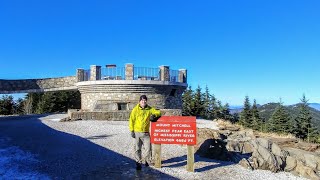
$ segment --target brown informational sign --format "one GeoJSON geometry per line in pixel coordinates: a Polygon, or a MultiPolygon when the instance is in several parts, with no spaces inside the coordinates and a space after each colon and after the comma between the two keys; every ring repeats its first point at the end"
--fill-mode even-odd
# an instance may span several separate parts
{"type": "Polygon", "coordinates": [[[194,116],[163,116],[156,122],[151,123],[151,143],[156,144],[179,144],[196,145],[196,117],[194,116]]]}

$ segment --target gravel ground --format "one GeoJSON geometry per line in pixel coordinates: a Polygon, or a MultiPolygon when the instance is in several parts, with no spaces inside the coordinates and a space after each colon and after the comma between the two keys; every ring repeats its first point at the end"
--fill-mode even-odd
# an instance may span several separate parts
{"type": "MultiPolygon", "coordinates": [[[[290,179],[304,179],[285,172],[275,173],[263,170],[248,170],[234,163],[203,158],[195,155],[195,173],[187,172],[185,168],[186,162],[186,146],[180,145],[162,145],[162,168],[144,167],[141,172],[135,170],[133,155],[133,140],[130,136],[127,121],[86,121],[58,122],[58,120],[66,116],[65,114],[58,114],[54,115],[40,116],[12,117],[8,118],[0,117],[0,157],[10,157],[13,151],[23,157],[28,157],[17,160],[8,158],[0,158],[0,176],[5,178],[12,176],[23,179],[123,179],[233,179],[255,179],[259,180],[290,179]],[[15,169],[15,173],[8,174],[8,169],[15,169]]],[[[217,128],[215,122],[204,120],[197,120],[197,124],[198,128],[217,128]]]]}

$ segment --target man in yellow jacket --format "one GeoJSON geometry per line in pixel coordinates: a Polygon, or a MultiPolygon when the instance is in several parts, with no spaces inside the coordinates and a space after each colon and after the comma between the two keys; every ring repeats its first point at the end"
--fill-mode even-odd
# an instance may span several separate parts
{"type": "Polygon", "coordinates": [[[142,145],[144,146],[145,152],[143,157],[145,162],[145,165],[148,166],[151,164],[151,151],[152,153],[151,147],[149,131],[150,125],[150,121],[152,122],[156,122],[159,117],[161,116],[161,112],[152,107],[147,104],[147,99],[146,95],[142,95],[139,100],[139,104],[136,105],[131,112],[129,122],[129,128],[131,132],[131,136],[136,139],[135,140],[135,152],[136,168],[137,170],[141,170],[142,157],[142,145]]]}

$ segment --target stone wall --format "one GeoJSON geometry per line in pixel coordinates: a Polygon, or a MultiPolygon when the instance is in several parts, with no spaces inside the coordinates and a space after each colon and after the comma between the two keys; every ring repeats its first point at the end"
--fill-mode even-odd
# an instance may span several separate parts
{"type": "Polygon", "coordinates": [[[101,107],[108,107],[103,110],[115,110],[116,109],[107,109],[114,107],[118,103],[128,103],[128,109],[130,110],[139,102],[139,97],[143,94],[147,95],[148,99],[148,104],[156,108],[161,109],[182,109],[182,93],[186,87],[184,86],[174,84],[170,85],[166,84],[151,84],[156,82],[151,82],[148,84],[129,84],[131,83],[123,84],[88,84],[78,85],[78,88],[81,94],[81,109],[90,110],[102,110],[101,107]]]}
{"type": "MultiPolygon", "coordinates": [[[[129,119],[130,113],[131,111],[130,110],[124,111],[89,111],[83,110],[69,109],[68,112],[68,119],[64,119],[64,121],[84,120],[101,120],[120,121],[128,121],[129,119]]],[[[181,109],[160,109],[162,115],[171,116],[180,116],[183,114],[182,113],[181,109]]]]}
{"type": "MultiPolygon", "coordinates": [[[[97,107],[100,105],[106,104],[123,103],[127,103],[128,105],[128,109],[133,109],[133,108],[139,101],[139,97],[143,94],[141,93],[115,93],[111,94],[103,93],[81,93],[81,105],[82,109],[91,110],[97,110],[99,109],[104,110],[100,108],[97,107]]],[[[182,104],[181,99],[178,98],[180,97],[169,97],[165,95],[157,94],[142,93],[145,94],[148,98],[148,103],[149,105],[159,109],[164,109],[162,108],[171,109],[177,109],[181,108],[182,104]]],[[[106,110],[110,110],[108,109],[103,109],[106,110]]]]}
{"type": "Polygon", "coordinates": [[[76,90],[77,88],[75,85],[76,81],[77,81],[75,76],[69,76],[67,77],[54,78],[34,79],[13,80],[0,80],[0,94],[17,93],[42,92],[47,91],[72,90],[76,90]]]}

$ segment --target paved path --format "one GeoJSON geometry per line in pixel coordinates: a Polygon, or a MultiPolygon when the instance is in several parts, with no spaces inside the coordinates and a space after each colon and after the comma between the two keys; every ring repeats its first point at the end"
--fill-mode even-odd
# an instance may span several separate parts
{"type": "MultiPolygon", "coordinates": [[[[241,179],[273,180],[302,179],[285,172],[277,173],[273,173],[269,171],[257,170],[253,171],[245,169],[238,165],[233,163],[204,158],[195,155],[195,173],[187,172],[185,168],[186,162],[186,146],[176,145],[162,145],[162,168],[159,169],[143,167],[142,171],[138,172],[135,169],[135,164],[133,160],[133,151],[134,143],[130,135],[128,128],[128,122],[124,121],[86,121],[58,122],[56,121],[66,115],[43,115],[41,116],[7,117],[0,117],[0,179],[112,179],[202,179],[236,180],[241,179]],[[11,158],[13,161],[7,160],[10,156],[16,158],[11,158]],[[24,172],[37,172],[34,174],[26,173],[24,172]],[[5,163],[6,159],[9,163],[5,163]]],[[[198,128],[217,128],[216,122],[204,120],[197,120],[197,124],[198,128]]]]}
{"type": "Polygon", "coordinates": [[[35,171],[49,176],[50,179],[80,179],[134,179],[138,178],[149,179],[160,178],[167,179],[174,179],[173,177],[151,169],[146,173],[136,173],[133,160],[106,148],[98,145],[88,140],[78,136],[55,130],[42,123],[39,119],[42,116],[31,116],[23,118],[15,117],[0,117],[0,138],[6,139],[6,143],[1,145],[0,148],[7,148],[4,146],[17,146],[23,151],[33,154],[39,162],[37,163],[24,162],[29,164],[24,167],[21,163],[21,168],[28,168],[29,171],[35,171]]]}

